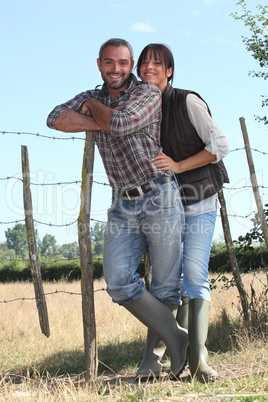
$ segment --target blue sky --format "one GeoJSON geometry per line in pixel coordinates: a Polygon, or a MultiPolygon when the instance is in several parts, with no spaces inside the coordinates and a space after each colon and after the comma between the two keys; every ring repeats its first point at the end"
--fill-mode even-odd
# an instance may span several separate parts
{"type": "MultiPolygon", "coordinates": [[[[254,114],[265,114],[261,106],[261,94],[267,94],[264,80],[248,77],[248,70],[259,70],[258,64],[246,50],[240,36],[250,34],[241,21],[236,21],[230,16],[230,12],[241,11],[234,0],[171,0],[167,3],[149,0],[130,2],[125,0],[101,1],[82,0],[78,2],[58,0],[38,2],[32,0],[16,1],[1,4],[0,25],[1,49],[0,82],[1,97],[0,102],[0,159],[1,163],[0,184],[0,222],[11,222],[24,219],[23,210],[22,185],[20,181],[8,177],[21,177],[21,144],[28,147],[32,181],[40,185],[31,187],[35,219],[46,224],[36,224],[41,239],[47,233],[55,234],[58,244],[70,243],[77,240],[76,225],[57,227],[48,225],[65,225],[76,220],[79,212],[80,185],[72,182],[81,180],[81,170],[84,144],[83,140],[62,141],[27,135],[2,134],[2,132],[24,132],[66,138],[71,136],[46,128],[46,117],[52,109],[82,91],[93,88],[102,82],[96,63],[99,47],[107,38],[120,37],[132,43],[136,62],[142,49],[150,42],[165,43],[172,49],[175,59],[175,75],[173,86],[197,91],[208,102],[214,118],[228,139],[231,152],[224,160],[231,180],[225,192],[233,239],[245,233],[252,227],[250,221],[236,216],[245,216],[257,210],[251,190],[244,187],[250,185],[249,173],[244,150],[232,151],[244,146],[239,121],[240,116],[245,118],[252,148],[268,153],[267,127],[255,121],[254,114]],[[65,183],[59,187],[39,184],[65,183]]],[[[93,189],[92,219],[106,221],[106,211],[110,204],[111,194],[110,187],[95,183],[93,189]]],[[[267,187],[267,155],[254,151],[253,156],[259,185],[267,187]]],[[[101,160],[97,154],[95,160],[95,180],[102,183],[107,182],[101,160]]],[[[5,230],[13,224],[0,224],[0,242],[5,241],[5,230]]],[[[222,235],[221,221],[218,217],[214,238],[219,239],[222,235]]],[[[248,0],[248,8],[255,12],[258,1],[248,0]]],[[[263,203],[267,203],[268,190],[261,192],[263,203]]],[[[84,138],[84,133],[78,133],[76,137],[84,138]]]]}

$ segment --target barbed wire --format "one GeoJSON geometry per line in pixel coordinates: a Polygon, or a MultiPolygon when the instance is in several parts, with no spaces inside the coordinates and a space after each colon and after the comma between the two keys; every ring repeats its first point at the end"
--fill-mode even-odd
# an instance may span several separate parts
{"type": "Polygon", "coordinates": [[[67,227],[71,226],[76,223],[78,222],[78,217],[77,219],[69,223],[63,224],[53,224],[50,222],[51,223],[42,222],[36,219],[33,219],[34,222],[42,225],[53,227],[67,227]]]}
{"type": "MultiPolygon", "coordinates": [[[[78,222],[78,217],[77,219],[72,222],[71,222],[67,224],[60,224],[62,225],[49,223],[38,221],[40,220],[33,219],[34,222],[39,224],[48,226],[53,227],[65,227],[65,226],[67,227],[72,225],[78,222]]],[[[92,218],[90,218],[90,221],[98,222],[99,223],[103,223],[105,224],[106,222],[92,218]]],[[[1,221],[0,223],[1,225],[1,221]]]]}
{"type": "MultiPolygon", "coordinates": [[[[83,182],[80,180],[77,180],[73,181],[67,181],[51,183],[37,183],[31,182],[30,185],[43,187],[41,186],[52,186],[65,185],[76,184],[80,184],[83,182]]],[[[228,190],[235,190],[252,189],[252,185],[243,185],[245,186],[235,187],[229,187],[223,186],[223,189],[228,190]]],[[[11,179],[15,179],[19,181],[23,182],[23,179],[15,176],[6,176],[8,177],[0,178],[0,181],[6,181],[11,179]]],[[[101,182],[94,180],[93,179],[93,183],[101,185],[110,187],[110,183],[101,182]]],[[[264,189],[268,189],[268,186],[258,185],[259,188],[264,189]]]]}
{"type": "MultiPolygon", "coordinates": [[[[0,304],[5,304],[17,301],[26,301],[31,300],[29,301],[36,300],[36,298],[34,297],[21,297],[23,298],[19,298],[7,300],[0,300],[0,304]]],[[[70,295],[76,295],[80,296],[83,294],[81,293],[64,291],[60,291],[56,290],[56,291],[43,294],[45,295],[43,296],[48,296],[56,294],[62,293],[70,295]]],[[[107,290],[105,288],[101,288],[101,289],[94,290],[94,293],[107,290]]]]}
{"type": "MultiPolygon", "coordinates": [[[[83,182],[80,180],[76,180],[74,181],[70,181],[51,183],[38,183],[30,182],[30,185],[37,186],[50,186],[59,185],[76,184],[80,184],[83,182]]],[[[8,177],[0,178],[0,181],[5,181],[13,179],[23,182],[23,179],[15,176],[6,176],[8,177]]],[[[105,186],[109,186],[110,188],[110,184],[108,183],[101,182],[94,180],[93,179],[93,183],[105,186]]]]}
{"type": "MultiPolygon", "coordinates": [[[[251,151],[254,151],[260,153],[264,155],[268,155],[268,153],[263,151],[257,150],[259,149],[251,148],[250,147],[251,151]]],[[[235,152],[236,151],[245,150],[245,147],[240,147],[242,148],[237,148],[229,151],[229,153],[235,152]]]]}
{"type": "MultiPolygon", "coordinates": [[[[69,223],[65,224],[54,224],[50,222],[50,223],[40,221],[36,219],[33,219],[34,222],[38,224],[53,227],[68,227],[73,225],[78,222],[78,217],[77,219],[69,223]]],[[[253,211],[247,215],[228,214],[228,217],[238,218],[243,219],[247,219],[251,216],[257,214],[257,211],[253,211]]],[[[22,220],[6,221],[0,221],[0,225],[16,224],[21,222],[25,222],[25,219],[20,219],[22,220]]],[[[92,218],[90,218],[90,221],[100,223],[106,224],[106,221],[99,220],[92,218]]],[[[220,214],[217,214],[217,216],[220,216],[220,214]]]]}
{"type": "MultiPolygon", "coordinates": [[[[60,224],[62,225],[49,223],[38,221],[40,220],[33,219],[34,222],[38,224],[53,227],[67,227],[72,225],[78,222],[78,217],[77,219],[69,223],[65,224],[60,224]]],[[[0,221],[0,225],[16,224],[21,222],[25,222],[25,219],[20,219],[22,220],[6,221],[0,221]]],[[[90,221],[106,224],[106,222],[92,218],[90,218],[90,221]]]]}
{"type": "Polygon", "coordinates": [[[228,214],[228,217],[232,217],[237,218],[247,219],[254,214],[254,216],[257,212],[258,211],[253,211],[247,215],[240,215],[232,214],[228,214]]]}
{"type": "MultiPolygon", "coordinates": [[[[223,186],[223,189],[230,190],[240,190],[245,189],[247,188],[252,189],[252,186],[250,185],[244,185],[246,186],[236,187],[229,187],[223,186]]],[[[267,186],[259,185],[258,184],[258,188],[264,189],[268,189],[268,187],[267,186]]]]}
{"type": "MultiPolygon", "coordinates": [[[[242,273],[240,277],[243,277],[248,274],[253,274],[253,279],[255,278],[265,287],[267,287],[267,284],[263,283],[261,279],[256,276],[256,273],[265,272],[267,272],[268,268],[259,268],[261,269],[251,270],[246,273],[242,273]]],[[[221,290],[217,291],[214,289],[211,290],[211,293],[221,293],[227,291],[232,287],[234,286],[234,279],[233,277],[226,282],[225,282],[221,290]]],[[[7,300],[0,300],[0,304],[5,304],[14,302],[19,301],[32,301],[37,299],[34,297],[20,297],[22,298],[18,298],[7,300]]],[[[64,294],[80,296],[82,295],[82,293],[59,290],[55,290],[54,292],[49,292],[44,294],[44,296],[48,296],[62,293],[64,294]]],[[[225,273],[220,273],[217,277],[213,283],[213,285],[217,282],[222,275],[225,275],[225,273]]],[[[94,290],[94,294],[95,293],[102,291],[106,291],[106,289],[105,288],[102,288],[94,290]]]]}
{"type": "Polygon", "coordinates": [[[80,140],[85,141],[85,138],[77,137],[74,136],[70,137],[60,137],[43,135],[38,133],[22,132],[16,132],[0,131],[1,134],[6,135],[27,135],[39,137],[48,139],[59,140],[64,140],[62,141],[71,140],[80,140]]]}
{"type": "MultiPolygon", "coordinates": [[[[74,136],[70,137],[59,137],[53,136],[43,135],[39,133],[22,132],[8,131],[0,131],[1,134],[6,135],[26,135],[35,136],[48,139],[57,140],[64,140],[62,141],[71,140],[80,140],[85,141],[85,138],[77,137],[74,136]]],[[[251,150],[262,154],[264,155],[268,155],[268,153],[254,148],[251,148],[251,150]]],[[[229,153],[235,152],[238,151],[245,150],[245,147],[241,147],[229,151],[229,153]]]]}
{"type": "Polygon", "coordinates": [[[0,222],[0,224],[6,225],[7,224],[16,224],[21,222],[25,222],[25,219],[21,219],[21,220],[8,221],[4,222],[0,222]]]}

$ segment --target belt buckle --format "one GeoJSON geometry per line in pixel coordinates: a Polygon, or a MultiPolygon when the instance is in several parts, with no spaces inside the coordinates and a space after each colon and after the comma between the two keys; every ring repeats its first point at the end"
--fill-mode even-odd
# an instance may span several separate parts
{"type": "Polygon", "coordinates": [[[125,190],[125,192],[129,201],[131,201],[132,200],[128,193],[128,190],[125,190]]]}
{"type": "MultiPolygon", "coordinates": [[[[138,186],[134,189],[137,189],[139,193],[140,196],[144,195],[144,193],[141,187],[142,186],[138,186]]],[[[125,192],[129,201],[131,201],[131,200],[136,197],[133,197],[131,198],[130,194],[129,196],[128,190],[125,190],[125,192]]]]}
{"type": "Polygon", "coordinates": [[[140,196],[143,196],[144,194],[143,190],[142,190],[141,186],[137,186],[136,188],[138,191],[140,196]]]}

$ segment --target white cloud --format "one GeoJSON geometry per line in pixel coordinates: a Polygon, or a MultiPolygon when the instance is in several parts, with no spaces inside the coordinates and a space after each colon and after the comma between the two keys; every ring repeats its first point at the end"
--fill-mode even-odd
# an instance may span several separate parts
{"type": "Polygon", "coordinates": [[[198,17],[202,15],[202,12],[199,10],[195,8],[195,9],[192,10],[192,14],[194,17],[198,17]]]}
{"type": "Polygon", "coordinates": [[[149,23],[138,22],[133,24],[132,25],[131,29],[134,31],[149,32],[155,32],[155,28],[149,23]]]}

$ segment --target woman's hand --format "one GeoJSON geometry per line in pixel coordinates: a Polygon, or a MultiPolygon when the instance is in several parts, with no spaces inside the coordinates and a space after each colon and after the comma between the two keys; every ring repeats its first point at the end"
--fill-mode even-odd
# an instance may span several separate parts
{"type": "Polygon", "coordinates": [[[161,152],[159,155],[154,158],[154,165],[158,168],[159,168],[163,171],[171,170],[172,171],[177,174],[180,173],[180,169],[179,166],[180,162],[175,162],[174,160],[163,153],[161,152]]]}
{"type": "Polygon", "coordinates": [[[179,162],[175,162],[173,159],[161,152],[158,156],[154,158],[154,163],[156,167],[164,171],[168,170],[172,170],[176,174],[177,174],[204,166],[216,160],[216,156],[207,151],[208,150],[203,149],[203,150],[196,154],[190,157],[179,162]]]}

